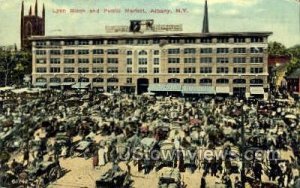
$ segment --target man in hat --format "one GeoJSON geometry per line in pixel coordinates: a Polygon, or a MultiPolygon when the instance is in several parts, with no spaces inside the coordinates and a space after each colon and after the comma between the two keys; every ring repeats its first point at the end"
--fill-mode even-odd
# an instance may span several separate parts
{"type": "Polygon", "coordinates": [[[201,183],[200,188],[206,188],[206,178],[205,180],[206,175],[204,172],[201,179],[201,183]]]}

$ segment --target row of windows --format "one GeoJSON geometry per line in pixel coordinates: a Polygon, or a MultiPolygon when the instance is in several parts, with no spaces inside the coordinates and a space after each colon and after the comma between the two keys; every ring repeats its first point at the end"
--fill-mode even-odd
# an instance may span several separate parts
{"type": "MultiPolygon", "coordinates": [[[[102,40],[104,39],[92,40],[66,40],[64,41],[64,45],[69,45],[67,46],[74,45],[101,45],[106,43],[111,45],[118,44],[130,44],[150,44],[151,39],[153,44],[159,44],[163,43],[168,44],[166,43],[173,44],[183,43],[192,44],[197,42],[195,41],[199,38],[201,43],[212,43],[214,38],[215,40],[216,38],[217,43],[229,43],[232,38],[234,43],[245,43],[247,38],[248,40],[249,38],[249,37],[219,37],[215,38],[209,37],[198,38],[193,37],[189,38],[182,39],[176,38],[167,38],[159,39],[161,38],[147,39],[127,39],[123,40],[113,39],[102,40]]],[[[263,37],[250,37],[250,42],[255,43],[260,43],[264,42],[263,37]]],[[[36,41],[36,46],[38,47],[47,46],[46,41],[36,41]]],[[[52,40],[54,41],[50,41],[50,45],[53,46],[60,46],[61,42],[58,40],[52,40]]]]}
{"type": "MultiPolygon", "coordinates": [[[[232,50],[232,53],[247,53],[247,48],[216,48],[216,53],[221,53],[223,54],[230,53],[230,50],[232,50]]],[[[183,53],[186,54],[195,54],[197,53],[197,49],[195,48],[185,48],[184,50],[183,48],[183,53]]],[[[250,49],[250,53],[263,53],[264,51],[264,49],[260,47],[251,47],[250,49]]],[[[200,51],[201,54],[209,54],[213,53],[213,48],[201,48],[200,51]]],[[[168,54],[171,55],[176,54],[180,54],[181,52],[180,48],[177,48],[173,49],[168,49],[168,54]]]]}
{"type": "MultiPolygon", "coordinates": [[[[213,68],[211,67],[200,67],[200,73],[213,73],[213,68]]],[[[216,73],[229,73],[229,68],[227,67],[217,67],[216,69],[216,73]]],[[[250,73],[256,74],[257,73],[263,73],[263,68],[259,67],[254,67],[256,68],[251,67],[253,68],[250,68],[250,73]]],[[[196,68],[194,67],[186,67],[183,69],[183,73],[196,73],[196,68]]],[[[233,73],[246,73],[246,68],[240,67],[234,67],[233,69],[233,73]]],[[[168,68],[168,73],[181,73],[180,68],[176,67],[172,67],[168,68]]]]}
{"type": "MultiPolygon", "coordinates": [[[[102,73],[104,72],[104,68],[102,67],[93,67],[92,69],[92,73],[102,73]]],[[[87,67],[78,67],[78,73],[89,73],[90,71],[91,70],[87,67]]],[[[75,68],[73,67],[65,67],[64,69],[63,67],[63,72],[66,73],[75,73],[75,68]]],[[[118,67],[107,67],[107,73],[118,73],[118,67]]],[[[51,72],[49,73],[59,73],[61,72],[61,68],[59,67],[51,67],[49,71],[51,72]]],[[[38,67],[37,69],[36,67],[36,72],[39,73],[45,73],[47,72],[47,68],[43,67],[38,67]]]]}
{"type": "MultiPolygon", "coordinates": [[[[117,58],[107,58],[107,63],[112,64],[117,64],[119,61],[119,59],[117,58]]],[[[59,64],[61,63],[61,59],[59,58],[50,58],[50,64],[59,64]]],[[[71,64],[75,63],[75,59],[73,58],[64,58],[63,60],[65,64],[71,64]]],[[[78,63],[82,64],[86,64],[90,62],[88,58],[78,58],[78,63]]],[[[104,63],[104,58],[93,58],[92,61],[94,63],[104,63]]],[[[38,64],[46,64],[46,59],[44,58],[40,59],[40,58],[36,60],[37,65],[38,64]]]]}
{"type": "MultiPolygon", "coordinates": [[[[233,57],[232,60],[233,63],[246,63],[246,57],[233,57]]],[[[263,63],[263,57],[251,57],[250,59],[250,63],[263,63]]],[[[229,58],[227,57],[217,57],[216,59],[216,63],[229,63],[229,58]]],[[[211,63],[213,62],[213,58],[211,57],[201,57],[200,59],[200,63],[211,63]]],[[[180,63],[180,58],[168,58],[168,63],[180,63]]],[[[196,58],[184,58],[184,63],[196,63],[196,58]]]]}
{"type": "MultiPolygon", "coordinates": [[[[52,83],[60,83],[61,81],[61,79],[56,77],[52,78],[51,78],[48,80],[52,83]]],[[[107,81],[109,83],[115,83],[119,82],[119,79],[117,78],[108,78],[107,81]]],[[[90,80],[91,79],[84,77],[82,77],[76,80],[79,82],[89,82],[90,80]]],[[[96,77],[98,78],[94,78],[93,77],[92,82],[104,82],[104,79],[100,77],[96,77]]],[[[70,77],[63,79],[63,82],[75,82],[75,79],[71,77],[70,77]]],[[[47,82],[47,79],[45,78],[36,78],[36,82],[47,82]]]]}

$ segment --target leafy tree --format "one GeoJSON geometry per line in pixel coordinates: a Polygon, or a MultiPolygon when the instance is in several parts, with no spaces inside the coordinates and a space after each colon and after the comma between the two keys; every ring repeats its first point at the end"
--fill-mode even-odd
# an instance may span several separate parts
{"type": "Polygon", "coordinates": [[[288,52],[291,57],[291,60],[289,64],[288,63],[287,71],[287,75],[288,75],[297,69],[300,68],[300,45],[296,45],[288,49],[288,52]]]}
{"type": "Polygon", "coordinates": [[[268,45],[268,51],[269,55],[279,56],[282,55],[288,55],[288,51],[284,45],[278,42],[270,42],[268,45]]]}

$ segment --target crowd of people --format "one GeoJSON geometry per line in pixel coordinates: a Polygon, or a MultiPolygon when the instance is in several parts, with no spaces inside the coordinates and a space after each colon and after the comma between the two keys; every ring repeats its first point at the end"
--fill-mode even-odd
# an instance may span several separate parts
{"type": "MultiPolygon", "coordinates": [[[[12,154],[10,158],[1,160],[1,182],[10,178],[14,181],[27,173],[29,168],[41,168],[41,163],[46,161],[55,163],[54,168],[60,167],[59,161],[61,157],[92,157],[92,164],[94,168],[103,166],[109,163],[117,164],[122,161],[126,162],[128,172],[133,167],[146,174],[154,170],[158,171],[164,167],[178,168],[180,172],[190,171],[192,173],[200,171],[201,188],[212,183],[207,181],[209,176],[218,178],[225,187],[242,187],[242,181],[254,187],[259,186],[276,185],[280,187],[295,187],[300,186],[299,172],[300,162],[300,102],[284,99],[277,99],[273,98],[267,101],[253,99],[249,100],[242,100],[231,97],[204,97],[192,96],[183,98],[149,95],[114,94],[89,92],[62,92],[48,91],[34,95],[8,93],[3,94],[3,101],[1,121],[1,155],[6,152],[12,154]],[[22,160],[15,160],[17,155],[22,155],[22,160]],[[239,175],[244,170],[245,178],[239,175]],[[163,152],[171,152],[166,157],[163,152]],[[268,182],[263,177],[268,177],[268,182]]],[[[46,172],[41,173],[39,179],[43,179],[44,185],[60,177],[64,174],[60,171],[53,176],[46,172]]]]}

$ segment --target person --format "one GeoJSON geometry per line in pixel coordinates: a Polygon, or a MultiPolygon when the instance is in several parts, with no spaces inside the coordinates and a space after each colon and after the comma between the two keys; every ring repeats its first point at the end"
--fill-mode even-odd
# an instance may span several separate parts
{"type": "Polygon", "coordinates": [[[94,170],[97,165],[98,167],[99,160],[98,156],[98,152],[94,152],[93,159],[93,168],[94,170]]]}
{"type": "Polygon", "coordinates": [[[29,152],[28,148],[26,148],[24,149],[23,158],[23,164],[25,167],[25,162],[26,160],[26,165],[28,165],[29,161],[29,152]]]}
{"type": "Polygon", "coordinates": [[[242,183],[239,179],[237,175],[235,178],[234,188],[242,188],[242,183]]]}
{"type": "Polygon", "coordinates": [[[201,179],[201,183],[200,188],[206,188],[206,179],[205,178],[206,174],[204,172],[201,179]]]}
{"type": "Polygon", "coordinates": [[[105,148],[102,146],[101,145],[98,151],[99,163],[98,165],[100,166],[104,166],[106,163],[106,159],[105,154],[106,156],[105,148]]]}
{"type": "Polygon", "coordinates": [[[257,160],[254,164],[253,170],[256,181],[257,180],[261,181],[262,170],[262,166],[257,160]]]}
{"type": "Polygon", "coordinates": [[[215,158],[214,156],[211,162],[211,176],[216,176],[218,169],[218,165],[216,160],[216,156],[215,158]]]}

